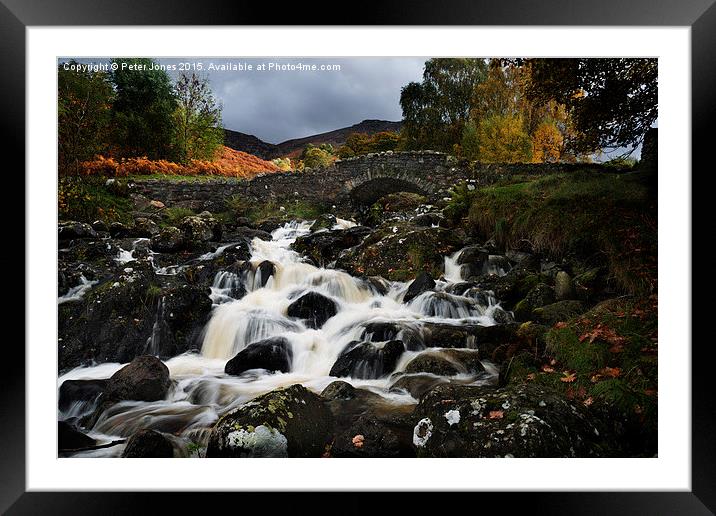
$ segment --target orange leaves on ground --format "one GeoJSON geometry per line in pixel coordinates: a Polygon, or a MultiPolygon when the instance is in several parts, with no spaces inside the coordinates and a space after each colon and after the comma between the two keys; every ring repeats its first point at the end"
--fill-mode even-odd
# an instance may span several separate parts
{"type": "Polygon", "coordinates": [[[593,403],[594,402],[593,397],[590,396],[583,401],[583,405],[587,407],[591,406],[593,403]]]}
{"type": "Polygon", "coordinates": [[[502,419],[504,416],[504,411],[502,410],[492,410],[494,411],[489,411],[488,418],[491,419],[502,419]]]}
{"type": "Polygon", "coordinates": [[[535,373],[529,373],[526,377],[527,380],[530,381],[534,381],[536,377],[535,373]]]}
{"type": "Polygon", "coordinates": [[[561,382],[567,383],[571,383],[575,381],[576,379],[576,374],[565,371],[560,379],[561,382]]]}
{"type": "Polygon", "coordinates": [[[615,378],[619,377],[621,373],[621,369],[617,367],[606,367],[601,370],[598,372],[604,376],[609,376],[607,377],[615,378]]]}
{"type": "Polygon", "coordinates": [[[561,322],[557,322],[554,326],[555,329],[562,329],[567,327],[568,326],[566,322],[560,321],[561,322]]]}
{"type": "Polygon", "coordinates": [[[352,438],[352,442],[355,448],[362,448],[365,440],[364,436],[360,434],[358,434],[352,438]]]}
{"type": "Polygon", "coordinates": [[[221,150],[213,161],[201,160],[193,160],[187,164],[177,163],[165,160],[151,160],[145,157],[136,157],[118,160],[98,155],[94,160],[81,163],[81,170],[84,175],[99,175],[123,177],[134,175],[184,175],[191,176],[202,175],[243,178],[248,179],[262,173],[276,173],[282,170],[272,162],[263,160],[256,156],[223,146],[221,150]]]}
{"type": "Polygon", "coordinates": [[[552,373],[555,371],[553,367],[550,366],[545,364],[545,365],[542,366],[542,371],[546,373],[552,373]]]}
{"type": "Polygon", "coordinates": [[[579,341],[582,342],[586,340],[591,344],[598,339],[606,342],[612,346],[608,350],[613,353],[619,353],[624,350],[625,338],[617,334],[614,329],[600,323],[591,330],[586,332],[579,337],[579,341]]]}

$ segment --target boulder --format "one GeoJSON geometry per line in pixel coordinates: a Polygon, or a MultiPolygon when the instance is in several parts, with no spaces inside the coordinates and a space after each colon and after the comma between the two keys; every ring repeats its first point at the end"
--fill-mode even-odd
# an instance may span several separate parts
{"type": "Polygon", "coordinates": [[[461,273],[462,277],[467,278],[478,276],[484,273],[485,267],[489,257],[489,253],[484,247],[475,245],[464,248],[457,257],[457,264],[461,265],[461,273]]]}
{"type": "Polygon", "coordinates": [[[162,433],[151,429],[145,429],[137,432],[130,437],[122,454],[123,458],[170,458],[174,457],[174,448],[170,440],[162,433]]]}
{"type": "Polygon", "coordinates": [[[386,376],[393,372],[401,355],[405,350],[403,342],[398,340],[393,340],[380,344],[374,344],[370,342],[352,343],[341,354],[331,368],[329,375],[337,377],[349,377],[365,379],[374,379],[386,376]]]}
{"type": "Polygon", "coordinates": [[[460,374],[472,374],[484,371],[484,367],[479,359],[479,353],[477,350],[465,349],[448,349],[439,351],[430,350],[423,352],[414,358],[405,366],[405,373],[428,373],[440,376],[452,376],[460,374]]]}
{"type": "Polygon", "coordinates": [[[534,318],[533,313],[535,309],[555,302],[555,296],[553,288],[543,283],[539,283],[533,287],[521,301],[516,304],[513,311],[515,318],[519,321],[527,321],[534,318]]]}
{"type": "Polygon", "coordinates": [[[536,384],[511,385],[501,388],[441,384],[437,386],[423,396],[415,410],[413,443],[418,457],[580,457],[601,456],[600,448],[607,437],[597,418],[592,417],[581,403],[572,403],[556,391],[536,384]]]}
{"type": "Polygon", "coordinates": [[[558,271],[555,277],[555,282],[554,291],[556,300],[559,301],[574,299],[575,295],[571,276],[566,271],[558,271]]]}
{"type": "Polygon", "coordinates": [[[118,222],[112,222],[109,227],[109,231],[112,238],[127,238],[131,236],[131,232],[130,228],[126,225],[122,223],[118,222]]]}
{"type": "Polygon", "coordinates": [[[135,358],[128,364],[113,374],[108,380],[105,392],[107,399],[114,401],[128,400],[149,401],[158,401],[166,398],[171,383],[168,368],[156,357],[148,355],[143,355],[135,358]]]}
{"type": "Polygon", "coordinates": [[[381,457],[385,458],[400,457],[402,453],[402,448],[399,439],[391,429],[382,421],[374,417],[368,415],[360,417],[345,430],[337,435],[331,448],[331,457],[381,457]]]}
{"type": "Polygon", "coordinates": [[[291,369],[292,357],[293,355],[291,346],[287,339],[280,337],[273,337],[249,345],[226,363],[225,368],[226,373],[232,375],[239,375],[248,370],[255,369],[263,369],[269,371],[289,372],[291,369]]]}
{"type": "Polygon", "coordinates": [[[161,230],[159,233],[152,236],[150,244],[151,249],[157,252],[164,253],[174,253],[182,250],[185,246],[185,240],[183,232],[176,227],[170,226],[161,230]]]}
{"type": "Polygon", "coordinates": [[[413,398],[418,399],[426,392],[427,392],[437,385],[449,382],[447,378],[424,373],[416,374],[401,374],[397,375],[395,380],[391,384],[389,389],[391,392],[404,391],[408,392],[413,398]]]}
{"type": "Polygon", "coordinates": [[[180,228],[186,241],[187,242],[193,244],[215,240],[211,224],[206,219],[198,216],[187,216],[181,221],[180,228]]]}
{"type": "Polygon", "coordinates": [[[160,229],[156,223],[150,219],[143,217],[139,217],[134,219],[134,226],[130,230],[131,236],[141,238],[150,238],[159,233],[160,229]]]}
{"type": "Polygon", "coordinates": [[[316,264],[327,264],[336,260],[342,251],[351,248],[360,244],[367,235],[371,233],[371,229],[364,226],[356,226],[351,228],[323,231],[298,237],[291,247],[300,254],[310,257],[316,264]]]}
{"type": "Polygon", "coordinates": [[[417,226],[409,222],[396,222],[385,224],[369,235],[358,245],[343,252],[336,261],[336,267],[345,270],[353,275],[381,276],[392,281],[405,281],[416,276],[421,271],[425,271],[436,277],[444,272],[444,257],[456,251],[461,246],[461,241],[454,232],[441,228],[417,226]]]}
{"type": "Polygon", "coordinates": [[[260,275],[260,286],[264,287],[268,281],[269,278],[274,275],[275,271],[275,265],[270,261],[264,260],[257,266],[256,273],[260,275]]]}
{"type": "Polygon", "coordinates": [[[413,223],[419,226],[432,227],[440,226],[444,226],[445,222],[445,218],[441,213],[437,212],[430,212],[426,213],[420,214],[411,219],[413,223]]]}
{"type": "Polygon", "coordinates": [[[74,403],[81,402],[88,403],[97,400],[104,391],[107,383],[107,379],[92,379],[90,380],[65,380],[61,385],[59,389],[59,397],[58,406],[61,411],[67,411],[74,403]]]}
{"type": "Polygon", "coordinates": [[[310,232],[315,232],[324,229],[332,229],[336,224],[336,217],[331,214],[321,214],[315,221],[310,228],[310,232]]]}
{"type": "Polygon", "coordinates": [[[597,294],[603,289],[605,281],[605,271],[603,267],[596,267],[585,271],[575,276],[573,280],[573,287],[575,291],[575,297],[580,300],[585,301],[592,300],[597,297],[597,294]]]}
{"type": "Polygon", "coordinates": [[[375,321],[364,324],[364,329],[360,337],[363,341],[376,342],[384,342],[392,340],[401,340],[404,344],[407,350],[412,351],[420,350],[424,349],[422,330],[414,325],[390,321],[375,321]]]}
{"type": "Polygon", "coordinates": [[[403,302],[407,303],[424,292],[434,289],[436,284],[432,277],[426,271],[421,271],[409,286],[403,298],[403,302]]]}
{"type": "Polygon", "coordinates": [[[538,321],[549,326],[553,325],[561,321],[565,322],[574,317],[584,312],[585,308],[584,304],[580,301],[572,300],[563,300],[535,309],[533,313],[538,321]]]}
{"type": "Polygon", "coordinates": [[[235,226],[227,226],[223,228],[222,236],[225,241],[236,241],[240,239],[251,240],[254,238],[258,238],[262,240],[268,241],[272,240],[272,235],[265,231],[248,227],[244,225],[237,225],[235,226]]]}
{"type": "Polygon", "coordinates": [[[287,311],[288,316],[302,319],[307,327],[317,329],[322,327],[327,320],[334,316],[337,312],[336,303],[329,298],[316,292],[308,292],[289,305],[287,311]]]}
{"type": "Polygon", "coordinates": [[[207,451],[207,457],[321,457],[331,440],[333,423],[330,411],[320,396],[297,384],[286,388],[277,389],[261,396],[230,412],[220,418],[211,431],[207,451]]]}
{"type": "Polygon", "coordinates": [[[58,451],[72,450],[94,446],[96,441],[83,433],[79,431],[70,424],[64,421],[58,421],[58,451]]]}
{"type": "Polygon", "coordinates": [[[350,383],[338,380],[332,382],[327,386],[324,389],[321,393],[321,397],[328,400],[350,400],[356,398],[356,389],[350,383]]]}
{"type": "Polygon", "coordinates": [[[81,222],[71,221],[69,222],[59,224],[58,229],[58,237],[59,241],[77,239],[94,239],[98,238],[97,232],[91,225],[81,222]]]}
{"type": "Polygon", "coordinates": [[[108,225],[103,221],[101,220],[97,220],[92,223],[92,227],[95,231],[100,232],[106,233],[110,230],[109,229],[108,225]]]}

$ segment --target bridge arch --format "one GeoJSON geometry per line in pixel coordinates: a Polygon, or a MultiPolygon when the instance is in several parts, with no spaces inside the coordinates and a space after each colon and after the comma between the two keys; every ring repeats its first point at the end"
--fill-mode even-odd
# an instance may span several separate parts
{"type": "Polygon", "coordinates": [[[409,192],[429,196],[436,191],[436,185],[425,179],[405,173],[392,173],[382,171],[378,173],[366,172],[357,177],[346,182],[344,191],[349,197],[353,206],[370,206],[382,197],[391,193],[402,192],[409,192]]]}

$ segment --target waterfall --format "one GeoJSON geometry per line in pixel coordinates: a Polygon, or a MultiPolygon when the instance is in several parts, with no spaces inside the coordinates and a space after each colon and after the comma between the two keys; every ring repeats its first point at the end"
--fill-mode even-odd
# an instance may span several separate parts
{"type": "MultiPolygon", "coordinates": [[[[254,238],[251,242],[249,259],[240,270],[216,272],[211,287],[212,312],[200,338],[200,352],[193,351],[165,360],[173,382],[168,399],[154,402],[127,401],[116,404],[102,413],[88,435],[105,440],[128,436],[140,428],[153,428],[201,445],[206,442],[209,427],[223,414],[259,395],[274,389],[298,383],[319,392],[337,378],[330,376],[332,368],[343,355],[358,346],[366,355],[357,358],[350,368],[351,377],[342,378],[357,387],[365,387],[383,396],[387,403],[416,403],[408,393],[389,391],[391,373],[403,371],[407,363],[419,353],[429,351],[436,326],[447,325],[454,327],[496,324],[492,314],[501,308],[491,293],[462,282],[456,253],[445,258],[445,270],[433,291],[424,292],[407,303],[401,302],[410,282],[380,280],[383,288],[376,288],[375,283],[332,268],[315,267],[290,247],[299,236],[308,234],[313,221],[293,222],[276,228],[270,241],[254,238]],[[253,343],[280,336],[290,344],[292,355],[291,370],[285,374],[255,369],[233,377],[223,372],[227,362],[253,343]],[[289,306],[309,292],[336,308],[319,328],[308,327],[301,318],[288,316],[289,306]],[[397,359],[384,360],[384,346],[394,340],[401,340],[406,350],[397,359]]],[[[156,318],[143,352],[155,355],[166,353],[174,338],[164,317],[169,316],[166,297],[161,297],[157,302],[156,318]]],[[[71,371],[59,379],[58,388],[65,379],[108,378],[122,364],[103,364],[71,371]]],[[[94,400],[65,409],[59,419],[78,417],[95,409],[94,400]]],[[[80,297],[94,283],[81,278],[81,283],[59,299],[59,303],[80,297]]],[[[233,244],[226,244],[193,260],[197,262],[216,258],[233,244]]],[[[156,274],[177,274],[186,264],[155,267],[156,274]]],[[[495,257],[488,266],[491,273],[504,274],[507,264],[495,257]]],[[[337,219],[333,231],[355,226],[354,222],[337,219]]],[[[134,248],[130,251],[121,250],[117,259],[123,262],[134,255],[134,248]]],[[[475,347],[474,337],[466,335],[465,346],[475,347]]]]}

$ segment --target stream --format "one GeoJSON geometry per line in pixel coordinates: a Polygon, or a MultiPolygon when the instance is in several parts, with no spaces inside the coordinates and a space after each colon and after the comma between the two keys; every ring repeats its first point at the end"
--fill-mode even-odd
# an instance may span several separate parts
{"type": "MultiPolygon", "coordinates": [[[[342,352],[354,342],[371,342],[379,349],[382,342],[369,329],[379,323],[396,323],[402,329],[395,338],[413,342],[401,356],[394,370],[379,377],[366,365],[359,376],[339,379],[381,395],[389,405],[415,405],[418,401],[404,390],[391,388],[396,373],[404,371],[406,365],[422,351],[420,341],[423,324],[465,324],[487,326],[497,324],[493,317],[500,304],[489,293],[478,296],[458,295],[451,287],[462,281],[456,253],[445,258],[444,275],[436,281],[434,291],[422,292],[407,303],[402,300],[411,282],[382,281],[380,285],[335,269],[316,267],[290,248],[297,237],[308,234],[313,221],[293,221],[274,230],[270,242],[255,238],[251,242],[251,268],[240,274],[223,271],[216,274],[211,288],[212,314],[204,329],[201,353],[190,352],[164,360],[173,382],[168,397],[156,402],[121,401],[103,412],[87,432],[100,445],[127,438],[140,429],[151,428],[170,434],[183,456],[197,456],[195,450],[205,446],[212,427],[219,417],[257,396],[277,388],[299,383],[318,393],[337,378],[329,374],[342,352]],[[286,373],[271,373],[259,368],[234,376],[224,373],[226,362],[250,344],[271,337],[283,337],[290,343],[292,354],[291,371],[286,373]],[[286,316],[289,304],[309,292],[317,292],[335,302],[337,313],[316,330],[302,320],[286,316]],[[273,262],[274,270],[268,279],[262,277],[261,262],[273,262]],[[247,293],[239,299],[231,296],[242,284],[247,293]]],[[[72,369],[58,378],[58,388],[67,379],[106,379],[126,364],[104,363],[72,369]]],[[[96,411],[97,400],[75,402],[58,412],[58,419],[76,421],[96,411]]],[[[494,383],[498,371],[494,365],[484,361],[485,372],[453,376],[450,380],[470,384],[494,383]]],[[[115,457],[121,455],[124,444],[74,453],[75,457],[115,457]]],[[[147,341],[146,354],[156,354],[165,308],[161,303],[153,332],[147,341]]],[[[82,277],[82,283],[58,302],[79,298],[92,284],[82,277]]],[[[159,274],[177,274],[178,265],[155,270],[159,274]]],[[[333,229],[346,229],[356,224],[339,219],[333,229]]],[[[131,260],[131,252],[121,250],[118,260],[131,260]]],[[[489,272],[505,274],[500,268],[489,272]]],[[[225,245],[214,252],[221,253],[225,245]]]]}

